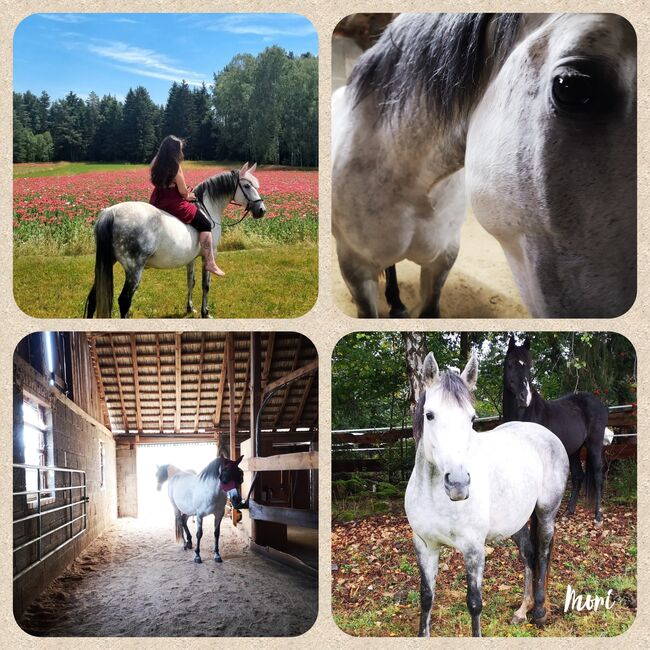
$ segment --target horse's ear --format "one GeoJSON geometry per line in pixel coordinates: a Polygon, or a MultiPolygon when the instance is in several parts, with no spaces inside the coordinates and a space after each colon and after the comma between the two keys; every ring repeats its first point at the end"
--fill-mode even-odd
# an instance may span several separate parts
{"type": "Polygon", "coordinates": [[[249,165],[248,162],[246,162],[239,171],[239,173],[240,177],[244,175],[249,169],[249,165]]]}
{"type": "Polygon", "coordinates": [[[244,457],[244,455],[242,454],[235,460],[236,465],[239,465],[244,457]]]}
{"type": "Polygon", "coordinates": [[[252,173],[251,174],[255,172],[257,165],[257,163],[255,163],[248,169],[248,173],[252,173]]]}
{"type": "Polygon", "coordinates": [[[220,452],[219,456],[221,460],[225,460],[226,458],[226,457],[223,452],[223,451],[220,450],[220,452]]]}
{"type": "Polygon", "coordinates": [[[474,391],[477,383],[479,364],[478,366],[478,360],[475,352],[473,352],[471,357],[461,375],[462,379],[470,391],[474,391]]]}
{"type": "Polygon", "coordinates": [[[527,337],[524,342],[524,347],[526,350],[530,350],[531,345],[530,338],[527,337]]]}
{"type": "Polygon", "coordinates": [[[433,352],[430,352],[425,359],[423,367],[423,383],[427,389],[439,381],[439,368],[434,356],[433,352]]]}
{"type": "Polygon", "coordinates": [[[516,347],[514,335],[510,335],[508,347],[508,351],[510,351],[514,349],[516,347]]]}

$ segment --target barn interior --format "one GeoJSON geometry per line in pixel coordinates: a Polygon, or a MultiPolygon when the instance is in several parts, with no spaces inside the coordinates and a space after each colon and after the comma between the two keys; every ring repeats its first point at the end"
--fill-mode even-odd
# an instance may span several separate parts
{"type": "Polygon", "coordinates": [[[14,613],[19,624],[30,633],[47,636],[138,636],[297,635],[312,627],[317,611],[318,431],[318,361],[315,346],[303,335],[287,332],[136,332],[124,333],[37,332],[22,339],[14,354],[13,519],[14,613]],[[156,492],[156,465],[170,463],[198,473],[220,453],[234,459],[243,455],[241,496],[250,506],[239,513],[228,506],[221,527],[221,565],[212,561],[211,531],[205,528],[202,549],[204,564],[193,564],[192,555],[173,540],[174,515],[164,488],[156,492]],[[180,598],[137,596],[139,582],[149,591],[159,586],[167,594],[182,593],[180,598]],[[106,600],[120,603],[120,614],[108,622],[106,614],[106,600]],[[274,587],[276,607],[268,612],[265,592],[274,587]],[[215,602],[230,604],[215,617],[215,602]],[[141,604],[124,602],[131,593],[141,604]],[[284,602],[278,603],[278,591],[285,594],[284,602]]]}

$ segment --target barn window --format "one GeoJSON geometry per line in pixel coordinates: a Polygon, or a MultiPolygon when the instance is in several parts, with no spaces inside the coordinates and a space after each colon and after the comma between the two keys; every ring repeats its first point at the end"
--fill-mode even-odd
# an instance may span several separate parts
{"type": "Polygon", "coordinates": [[[100,487],[104,487],[105,477],[105,456],[104,443],[100,441],[99,444],[99,479],[100,487]]]}
{"type": "MultiPolygon", "coordinates": [[[[28,503],[35,503],[38,499],[39,479],[40,475],[40,490],[46,490],[54,486],[53,472],[41,469],[52,465],[52,442],[51,419],[51,408],[32,395],[24,392],[23,401],[23,436],[25,464],[34,466],[25,470],[26,490],[30,491],[27,497],[28,503]]],[[[53,498],[54,492],[41,492],[41,502],[46,498],[53,498]]]]}

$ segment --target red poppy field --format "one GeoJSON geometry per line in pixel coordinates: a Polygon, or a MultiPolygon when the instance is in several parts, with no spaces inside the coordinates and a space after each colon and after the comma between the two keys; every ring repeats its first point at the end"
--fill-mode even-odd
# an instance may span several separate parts
{"type": "MultiPolygon", "coordinates": [[[[41,317],[79,317],[93,277],[94,240],[93,224],[102,208],[124,201],[148,201],[151,190],[147,166],[101,165],[93,172],[93,165],[27,165],[15,165],[13,208],[14,254],[14,292],[17,304],[28,314],[41,317]],[[40,273],[43,266],[48,266],[48,273],[40,273]],[[75,281],[74,288],[69,285],[71,276],[75,281]]],[[[231,288],[242,295],[220,296],[222,317],[288,317],[301,315],[315,303],[317,288],[318,192],[318,172],[270,168],[256,172],[267,210],[264,219],[246,218],[241,224],[234,225],[242,214],[239,206],[228,206],[223,224],[233,223],[233,228],[225,227],[218,249],[220,262],[228,274],[219,289],[231,288]],[[223,313],[224,299],[232,308],[230,313],[223,313]],[[259,282],[251,282],[251,274],[257,273],[259,282]],[[262,278],[275,280],[264,287],[262,278]],[[280,300],[275,297],[280,292],[287,294],[280,300]],[[254,306],[261,296],[260,309],[254,306]],[[255,297],[247,292],[260,292],[255,297]]],[[[133,316],[182,316],[184,270],[147,272],[133,304],[133,316]],[[173,290],[176,307],[161,294],[159,289],[173,290]],[[155,293],[147,298],[148,287],[155,293]]],[[[224,171],[224,167],[188,164],[184,175],[191,186],[212,175],[224,171]]],[[[116,264],[116,285],[118,293],[121,281],[116,264]]]]}

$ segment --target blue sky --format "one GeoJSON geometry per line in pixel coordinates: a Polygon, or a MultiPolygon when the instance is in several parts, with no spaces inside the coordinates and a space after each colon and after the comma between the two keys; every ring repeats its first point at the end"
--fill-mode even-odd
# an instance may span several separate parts
{"type": "Polygon", "coordinates": [[[111,94],[123,99],[130,87],[146,86],[156,104],[164,104],[172,82],[184,79],[192,85],[211,84],[214,72],[220,71],[237,53],[257,54],[273,44],[298,54],[309,52],[317,55],[318,43],[316,31],[307,19],[295,14],[74,14],[33,14],[21,22],[14,35],[14,90],[20,92],[31,91],[38,95],[45,89],[53,101],[72,91],[84,98],[93,90],[99,95],[111,94]]]}

